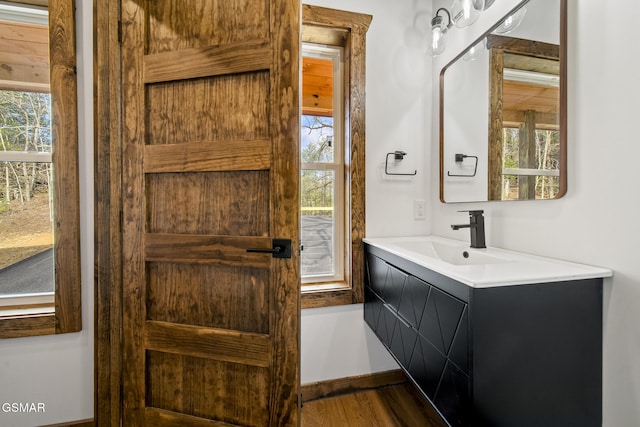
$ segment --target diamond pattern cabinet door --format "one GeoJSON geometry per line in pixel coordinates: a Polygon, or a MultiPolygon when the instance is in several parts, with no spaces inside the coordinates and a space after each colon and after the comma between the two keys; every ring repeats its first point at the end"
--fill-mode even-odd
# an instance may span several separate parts
{"type": "Polygon", "coordinates": [[[384,290],[387,279],[387,275],[389,268],[388,264],[374,255],[367,254],[367,264],[369,276],[369,284],[371,289],[380,297],[384,297],[384,290]]]}
{"type": "Polygon", "coordinates": [[[441,382],[435,397],[434,403],[445,417],[452,427],[463,427],[468,425],[470,405],[470,378],[463,372],[450,362],[447,362],[443,373],[441,382]]]}
{"type": "Polygon", "coordinates": [[[364,317],[365,321],[371,328],[375,333],[378,327],[378,323],[383,307],[383,303],[377,296],[370,288],[366,287],[364,290],[365,296],[364,313],[364,317]]]}
{"type": "Polygon", "coordinates": [[[431,287],[429,284],[413,276],[409,276],[406,281],[400,302],[398,307],[398,311],[401,316],[408,321],[410,325],[417,329],[420,323],[426,302],[428,298],[431,287]]]}
{"type": "Polygon", "coordinates": [[[447,358],[440,352],[428,341],[422,337],[418,335],[409,366],[409,373],[422,390],[430,399],[434,398],[444,367],[447,358]]]}
{"type": "Polygon", "coordinates": [[[440,351],[446,355],[449,353],[450,346],[458,326],[465,304],[461,301],[433,287],[427,301],[421,321],[419,329],[420,334],[428,340],[440,351]]]}
{"type": "Polygon", "coordinates": [[[393,333],[397,319],[395,313],[391,310],[389,306],[385,304],[381,310],[381,314],[380,318],[378,322],[378,326],[376,331],[378,336],[382,342],[385,346],[390,347],[392,336],[393,338],[393,333]]]}
{"type": "Polygon", "coordinates": [[[470,355],[469,350],[469,332],[468,307],[465,306],[459,325],[454,337],[449,353],[449,360],[455,364],[459,368],[466,373],[469,374],[469,359],[470,355]]]}
{"type": "Polygon", "coordinates": [[[387,276],[387,282],[384,288],[383,298],[393,309],[397,311],[401,299],[404,286],[407,279],[408,275],[402,271],[397,269],[392,266],[389,266],[389,270],[387,276]]]}
{"type": "Polygon", "coordinates": [[[407,324],[405,324],[402,320],[398,319],[396,322],[391,341],[390,349],[397,358],[399,362],[402,366],[407,366],[410,362],[411,356],[414,349],[417,336],[417,331],[407,324]]]}

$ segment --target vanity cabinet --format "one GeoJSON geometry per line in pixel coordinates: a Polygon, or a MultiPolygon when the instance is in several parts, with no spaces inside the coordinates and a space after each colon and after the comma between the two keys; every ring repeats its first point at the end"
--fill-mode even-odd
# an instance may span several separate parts
{"type": "Polygon", "coordinates": [[[602,278],[558,282],[475,288],[435,272],[377,247],[366,244],[366,275],[364,319],[426,398],[451,426],[532,427],[602,426],[602,278]]]}

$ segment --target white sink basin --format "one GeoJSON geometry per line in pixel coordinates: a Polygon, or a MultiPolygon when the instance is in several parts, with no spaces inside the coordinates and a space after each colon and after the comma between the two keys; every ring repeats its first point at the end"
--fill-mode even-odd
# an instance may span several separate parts
{"type": "Polygon", "coordinates": [[[417,237],[364,238],[365,243],[401,257],[405,259],[473,287],[488,287],[577,280],[612,276],[611,270],[492,247],[480,249],[470,248],[469,243],[435,236],[421,236],[417,237]]]}
{"type": "Polygon", "coordinates": [[[402,246],[410,251],[435,258],[447,263],[455,265],[478,265],[503,263],[512,261],[493,253],[492,249],[482,249],[470,248],[468,244],[456,242],[441,241],[430,239],[419,240],[403,242],[402,246]]]}

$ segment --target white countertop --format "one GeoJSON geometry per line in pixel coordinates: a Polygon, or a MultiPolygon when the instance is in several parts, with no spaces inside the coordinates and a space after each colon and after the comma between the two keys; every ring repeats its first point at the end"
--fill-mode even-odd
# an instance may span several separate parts
{"type": "Polygon", "coordinates": [[[568,281],[585,279],[611,277],[614,273],[608,269],[564,261],[496,248],[476,249],[469,247],[469,243],[435,236],[421,236],[417,237],[399,237],[365,238],[364,242],[406,259],[431,270],[475,288],[484,288],[539,283],[568,281]]]}

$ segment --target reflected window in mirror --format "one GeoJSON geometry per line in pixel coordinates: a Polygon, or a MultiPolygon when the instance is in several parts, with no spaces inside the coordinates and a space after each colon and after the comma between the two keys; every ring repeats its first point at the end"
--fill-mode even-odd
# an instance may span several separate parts
{"type": "Polygon", "coordinates": [[[546,43],[506,36],[491,35],[486,38],[490,57],[489,70],[490,91],[489,100],[489,159],[500,159],[500,161],[489,161],[488,200],[528,200],[556,198],[560,191],[560,135],[559,128],[560,106],[560,73],[558,44],[546,43]]]}
{"type": "Polygon", "coordinates": [[[533,200],[561,198],[566,192],[566,0],[527,0],[511,10],[487,32],[444,67],[440,75],[440,147],[441,163],[440,197],[443,202],[473,202],[495,200],[533,200]],[[477,156],[477,174],[471,177],[475,163],[468,159],[477,156]]]}
{"type": "Polygon", "coordinates": [[[0,3],[0,36],[3,42],[0,48],[0,230],[3,236],[0,246],[0,338],[5,338],[73,332],[81,330],[80,283],[79,206],[76,64],[74,10],[74,0],[21,0],[0,3]]]}

